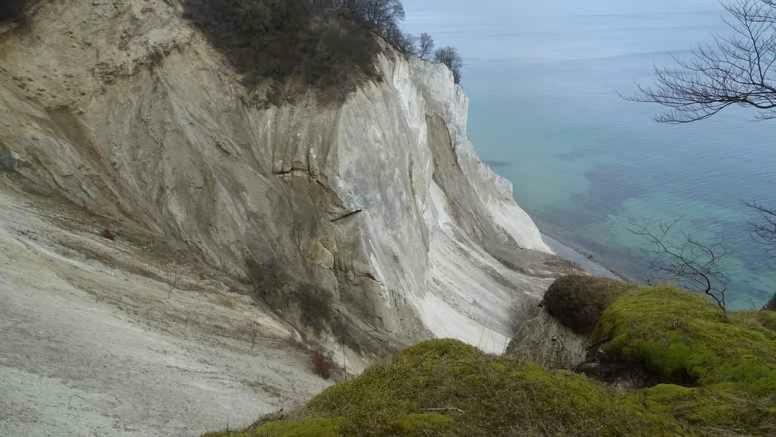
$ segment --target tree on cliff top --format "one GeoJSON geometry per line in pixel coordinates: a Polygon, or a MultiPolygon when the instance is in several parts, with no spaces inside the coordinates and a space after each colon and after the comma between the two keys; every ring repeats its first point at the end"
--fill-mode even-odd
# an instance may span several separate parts
{"type": "Polygon", "coordinates": [[[455,83],[460,85],[462,78],[463,61],[457,49],[453,47],[445,47],[438,49],[435,53],[435,61],[444,64],[452,71],[455,83]]]}
{"type": "Polygon", "coordinates": [[[263,79],[273,79],[277,89],[300,78],[320,90],[334,91],[341,96],[351,90],[360,80],[379,79],[374,60],[381,49],[375,36],[379,36],[405,54],[414,54],[415,41],[400,30],[399,23],[406,16],[400,0],[183,0],[184,15],[204,32],[213,45],[222,51],[233,66],[241,73],[248,84],[256,84],[263,79]]]}
{"type": "Polygon", "coordinates": [[[421,33],[419,40],[417,53],[419,58],[424,60],[428,60],[432,55],[434,51],[435,42],[430,34],[426,33],[421,33]]]}
{"type": "MultiPolygon", "coordinates": [[[[396,26],[398,22],[405,18],[405,10],[400,0],[353,0],[337,1],[329,1],[328,8],[337,7],[344,8],[351,11],[356,20],[369,25],[374,28],[380,33],[385,33],[390,29],[396,26]]],[[[327,3],[326,1],[312,1],[316,4],[327,3]]]]}

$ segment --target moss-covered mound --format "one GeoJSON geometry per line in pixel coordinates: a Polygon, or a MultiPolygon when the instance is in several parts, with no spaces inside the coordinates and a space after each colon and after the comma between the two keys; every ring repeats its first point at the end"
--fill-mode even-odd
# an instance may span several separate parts
{"type": "Polygon", "coordinates": [[[776,435],[776,322],[772,312],[748,312],[734,313],[727,316],[702,296],[670,288],[648,288],[623,295],[612,304],[603,315],[594,333],[594,339],[605,343],[603,348],[607,359],[642,366],[658,375],[666,382],[676,382],[687,386],[661,385],[631,394],[653,410],[666,412],[689,424],[705,430],[723,429],[727,432],[762,435],[776,435]]]}
{"type": "Polygon", "coordinates": [[[568,372],[549,372],[534,365],[486,355],[474,348],[453,340],[437,340],[418,345],[402,352],[390,362],[372,368],[357,379],[332,387],[311,401],[296,420],[268,423],[251,432],[214,435],[253,436],[316,436],[320,435],[369,436],[390,436],[581,435],[680,435],[683,428],[670,416],[650,413],[642,406],[598,383],[568,372]]]}
{"type": "Polygon", "coordinates": [[[701,295],[684,292],[669,288],[649,288],[623,296],[612,304],[602,317],[595,331],[594,339],[600,341],[606,340],[605,351],[608,355],[622,361],[639,363],[671,380],[680,380],[699,385],[707,385],[726,382],[747,384],[776,393],[776,333],[765,327],[755,313],[733,313],[728,317],[712,305],[701,295]]]}
{"type": "Polygon", "coordinates": [[[563,324],[577,333],[585,335],[592,332],[602,314],[613,301],[633,286],[625,283],[608,279],[577,275],[571,275],[559,279],[550,286],[544,298],[543,305],[547,312],[563,324]]]}
{"type": "Polygon", "coordinates": [[[288,420],[268,422],[246,432],[214,434],[210,436],[520,436],[543,435],[592,436],[743,435],[776,436],[776,313],[764,311],[731,314],[727,317],[702,296],[668,288],[645,288],[622,294],[606,308],[594,331],[594,338],[602,342],[605,358],[647,369],[658,375],[659,385],[637,390],[615,390],[599,382],[574,373],[547,370],[532,364],[486,354],[454,340],[429,341],[404,351],[386,363],[375,366],[356,379],[329,388],[288,420]]]}

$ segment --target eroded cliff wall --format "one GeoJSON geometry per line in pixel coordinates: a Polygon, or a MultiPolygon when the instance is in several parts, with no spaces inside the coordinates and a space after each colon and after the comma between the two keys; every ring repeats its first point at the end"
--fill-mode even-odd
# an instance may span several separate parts
{"type": "MultiPolygon", "coordinates": [[[[0,216],[3,242],[25,246],[37,269],[55,272],[71,286],[155,329],[180,327],[164,317],[190,315],[205,334],[215,331],[232,340],[256,344],[256,336],[321,346],[350,371],[359,371],[372,357],[431,336],[458,338],[492,352],[502,352],[511,334],[510,308],[517,302],[536,302],[554,277],[571,268],[550,254],[531,218],[514,203],[511,186],[480,161],[467,137],[468,100],[445,67],[403,57],[387,48],[377,61],[384,80],[366,83],[340,103],[322,102],[311,92],[279,105],[261,104],[224,60],[183,18],[177,2],[158,0],[69,1],[43,2],[25,27],[0,29],[0,192],[7,212],[0,216]],[[204,310],[195,305],[216,295],[233,303],[204,310]],[[130,281],[151,281],[143,286],[116,287],[115,275],[130,281]],[[36,217],[35,233],[30,234],[25,216],[36,217]],[[99,266],[99,275],[70,259],[99,266]]],[[[21,289],[15,281],[0,282],[0,292],[9,298],[21,289]]],[[[0,266],[12,278],[21,265],[10,262],[0,266]]],[[[26,286],[50,292],[47,283],[31,279],[26,286]]]]}

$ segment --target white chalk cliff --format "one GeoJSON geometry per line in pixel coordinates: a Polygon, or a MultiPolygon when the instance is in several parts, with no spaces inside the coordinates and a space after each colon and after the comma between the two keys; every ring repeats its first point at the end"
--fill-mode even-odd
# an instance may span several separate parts
{"type": "Polygon", "coordinates": [[[337,362],[356,373],[378,355],[432,336],[458,338],[490,352],[503,352],[511,335],[510,309],[516,302],[537,301],[552,279],[569,267],[551,255],[532,219],[513,201],[512,186],[481,162],[467,136],[468,99],[444,66],[404,58],[388,49],[378,60],[384,80],[363,85],[341,104],[320,104],[313,94],[280,106],[257,105],[218,51],[182,18],[178,3],[164,0],[69,1],[43,2],[26,29],[0,28],[0,361],[0,412],[0,435],[82,435],[190,435],[228,425],[218,420],[231,416],[233,427],[288,403],[301,401],[326,385],[308,370],[303,344],[329,349],[337,362]]]}

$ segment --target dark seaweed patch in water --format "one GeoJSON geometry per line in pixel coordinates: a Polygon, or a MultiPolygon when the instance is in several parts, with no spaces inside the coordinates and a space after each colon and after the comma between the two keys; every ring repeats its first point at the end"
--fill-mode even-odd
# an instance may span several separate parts
{"type": "Polygon", "coordinates": [[[581,226],[607,222],[609,215],[615,215],[623,211],[624,204],[627,200],[638,197],[645,192],[639,185],[631,179],[630,174],[626,167],[613,165],[600,165],[586,173],[586,177],[590,183],[587,192],[575,194],[571,197],[572,203],[567,207],[561,207],[552,208],[543,215],[546,219],[565,229],[575,229],[581,226]]]}
{"type": "Polygon", "coordinates": [[[485,161],[486,164],[493,169],[497,169],[510,167],[513,163],[506,161],[485,161]]]}
{"type": "Polygon", "coordinates": [[[583,147],[576,147],[570,151],[556,154],[555,157],[562,161],[567,161],[588,160],[597,156],[606,156],[612,152],[603,145],[597,145],[599,146],[583,147]]]}

